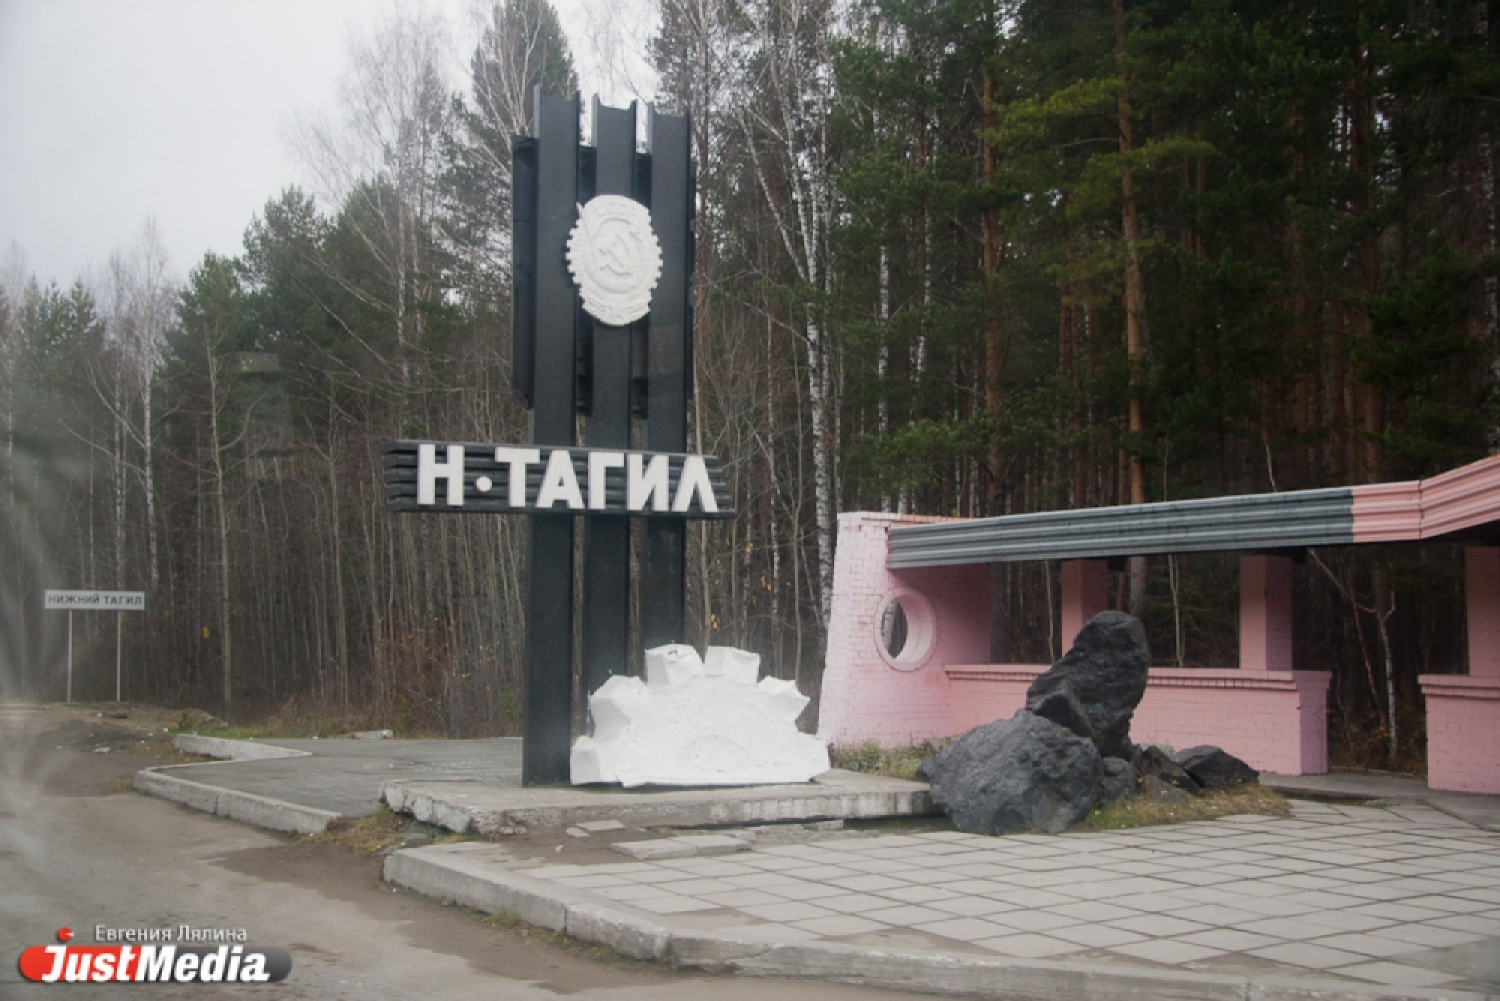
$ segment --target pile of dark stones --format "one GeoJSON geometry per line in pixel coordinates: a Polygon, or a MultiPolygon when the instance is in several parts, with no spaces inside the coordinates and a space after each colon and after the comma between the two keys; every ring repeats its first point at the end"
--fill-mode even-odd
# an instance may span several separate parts
{"type": "Polygon", "coordinates": [[[1071,650],[1029,687],[1026,706],[1013,716],[976,727],[921,765],[919,774],[929,780],[934,804],[943,809],[962,832],[996,835],[1036,829],[1056,834],[1082,819],[1099,804],[1141,796],[1181,802],[1203,792],[1258,781],[1258,773],[1247,764],[1213,745],[1174,752],[1158,745],[1136,745],[1130,738],[1130,722],[1147,686],[1150,654],[1140,620],[1121,612],[1107,611],[1095,617],[1080,631],[1071,650]]]}

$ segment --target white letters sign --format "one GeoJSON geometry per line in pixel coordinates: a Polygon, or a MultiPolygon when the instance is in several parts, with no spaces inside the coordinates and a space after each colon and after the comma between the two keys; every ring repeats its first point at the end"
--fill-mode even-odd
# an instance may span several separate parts
{"type": "Polygon", "coordinates": [[[601,449],[418,442],[394,442],[387,446],[387,496],[392,510],[436,510],[481,513],[566,513],[703,518],[733,517],[728,488],[717,458],[698,455],[601,449]]]}
{"type": "Polygon", "coordinates": [[[128,592],[69,590],[45,590],[45,609],[105,611],[145,611],[145,592],[128,592]]]}

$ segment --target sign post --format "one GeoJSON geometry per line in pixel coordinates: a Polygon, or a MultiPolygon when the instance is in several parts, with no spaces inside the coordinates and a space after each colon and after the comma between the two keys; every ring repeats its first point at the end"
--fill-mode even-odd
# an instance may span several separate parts
{"type": "Polygon", "coordinates": [[[127,611],[145,611],[145,592],[122,592],[75,590],[45,590],[45,609],[66,609],[68,614],[66,702],[72,703],[73,655],[73,614],[74,610],[95,611],[115,611],[117,631],[116,656],[116,683],[115,702],[122,702],[122,629],[123,613],[127,611]]]}
{"type": "Polygon", "coordinates": [[[687,410],[693,392],[692,311],[694,186],[688,117],[646,112],[646,149],[636,148],[637,111],[592,104],[592,145],[580,144],[580,98],[550,98],[536,90],[533,136],[512,138],[512,389],[532,416],[528,445],[396,441],[385,445],[388,508],[404,512],[524,514],[529,522],[524,690],[523,785],[568,782],[574,690],[574,520],[583,520],[581,683],[584,697],[631,664],[632,642],[643,649],[685,639],[684,519],[734,517],[730,495],[716,458],[687,454],[687,410]],[[637,581],[638,622],[632,622],[631,519],[643,519],[637,581]],[[579,415],[584,416],[583,443],[578,442],[579,415]]]}

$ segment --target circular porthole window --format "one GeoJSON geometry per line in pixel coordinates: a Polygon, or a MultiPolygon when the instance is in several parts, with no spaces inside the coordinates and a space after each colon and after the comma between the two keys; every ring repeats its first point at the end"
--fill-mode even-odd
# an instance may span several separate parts
{"type": "Polygon", "coordinates": [[[933,649],[936,632],[936,621],[931,607],[924,595],[913,589],[903,587],[882,598],[874,624],[877,651],[888,665],[898,670],[916,670],[927,660],[933,649]]]}
{"type": "Polygon", "coordinates": [[[909,639],[909,624],[904,608],[899,601],[891,601],[886,606],[882,614],[880,625],[880,642],[886,653],[893,658],[899,658],[909,639]]]}

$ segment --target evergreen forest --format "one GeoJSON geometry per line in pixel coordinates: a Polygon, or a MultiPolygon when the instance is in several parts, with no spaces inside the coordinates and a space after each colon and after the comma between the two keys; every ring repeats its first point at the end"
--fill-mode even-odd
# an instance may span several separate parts
{"type": "MultiPolygon", "coordinates": [[[[818,690],[840,511],[982,516],[1424,478],[1500,451],[1500,268],[1495,143],[1500,142],[1500,42],[1485,0],[661,0],[649,51],[659,108],[691,114],[698,178],[692,450],[721,457],[739,517],[688,527],[688,642],[737,645],[762,653],[767,671],[818,690]]],[[[453,737],[519,732],[525,545],[521,519],[396,517],[385,511],[381,445],[392,438],[523,443],[529,424],[510,392],[510,136],[529,132],[533,88],[567,96],[581,87],[567,40],[548,0],[496,0],[476,37],[455,38],[425,13],[397,10],[352,50],[338,114],[301,138],[317,188],[286,186],[246,223],[239,253],[170,263],[152,225],[102,270],[67,287],[28,272],[17,249],[0,273],[0,695],[61,699],[66,616],[41,610],[44,588],[145,590],[148,612],[123,618],[126,698],[210,710],[232,720],[279,711],[453,737]],[[451,87],[441,65],[450,45],[467,55],[463,87],[451,87]]],[[[1425,756],[1419,674],[1465,671],[1462,549],[1441,544],[1313,550],[1295,567],[1296,665],[1333,672],[1329,725],[1335,764],[1419,771],[1425,756]]],[[[1134,559],[1111,574],[1114,605],[1143,617],[1158,665],[1225,668],[1237,662],[1238,563],[1233,553],[1134,559]]],[[[1059,657],[1057,564],[994,565],[992,658],[1034,664],[1059,657]]],[[[115,616],[75,620],[76,698],[113,697],[115,616]]]]}

